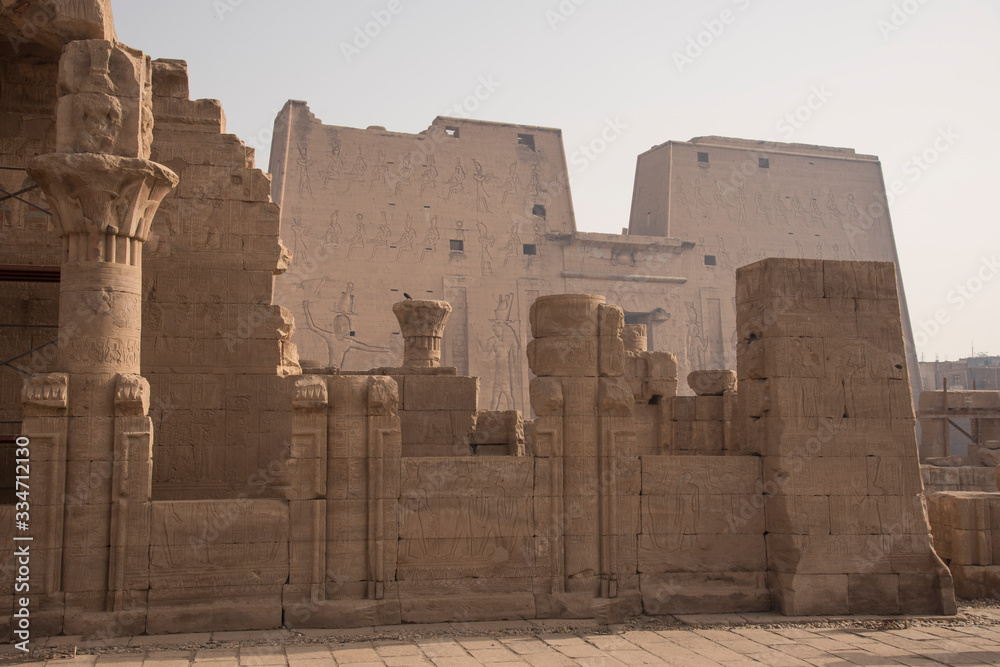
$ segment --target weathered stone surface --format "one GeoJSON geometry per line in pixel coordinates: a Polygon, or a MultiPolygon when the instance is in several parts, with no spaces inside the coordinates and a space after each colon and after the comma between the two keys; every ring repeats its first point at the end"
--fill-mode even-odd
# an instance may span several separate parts
{"type": "Polygon", "coordinates": [[[690,373],[687,378],[688,384],[698,396],[721,396],[725,391],[736,391],[736,372],[727,370],[718,371],[706,370],[697,370],[690,373]]]}

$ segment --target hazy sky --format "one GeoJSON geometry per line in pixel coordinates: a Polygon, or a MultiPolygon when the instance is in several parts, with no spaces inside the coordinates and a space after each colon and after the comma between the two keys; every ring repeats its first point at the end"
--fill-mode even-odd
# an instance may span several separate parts
{"type": "Polygon", "coordinates": [[[113,1],[119,40],[153,56],[188,60],[192,96],[221,99],[230,131],[257,148],[257,165],[266,171],[273,118],[287,99],[302,99],[323,123],[355,127],[382,125],[393,131],[420,132],[439,114],[561,128],[570,167],[577,226],[582,231],[618,232],[627,226],[636,156],[657,143],[707,135],[843,146],[880,157],[887,186],[899,181],[890,208],[918,352],[926,360],[968,357],[971,351],[1000,354],[1000,236],[995,193],[999,190],[995,157],[1000,143],[1000,2],[993,0],[845,0],[830,2],[778,0],[633,1],[587,0],[461,0],[287,1],[244,0],[113,1]],[[596,159],[573,159],[574,153],[600,136],[609,121],[622,130],[596,159]]]}

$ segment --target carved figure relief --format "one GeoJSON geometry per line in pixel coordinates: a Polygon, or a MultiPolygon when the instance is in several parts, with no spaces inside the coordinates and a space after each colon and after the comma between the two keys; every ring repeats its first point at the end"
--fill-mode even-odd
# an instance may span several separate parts
{"type": "Polygon", "coordinates": [[[354,309],[355,304],[354,287],[355,287],[353,282],[348,282],[344,291],[342,291],[333,312],[351,315],[355,315],[356,313],[354,309]]]}
{"type": "Polygon", "coordinates": [[[365,246],[366,226],[364,222],[363,214],[359,213],[356,216],[356,229],[355,233],[350,240],[347,257],[349,260],[353,251],[356,247],[364,248],[365,246]]]}
{"type": "Polygon", "coordinates": [[[833,190],[830,188],[827,201],[827,209],[836,219],[838,224],[842,222],[842,217],[843,215],[837,204],[835,195],[833,190]]]}
{"type": "Polygon", "coordinates": [[[510,316],[513,300],[513,293],[508,293],[506,294],[497,294],[495,298],[497,299],[497,306],[495,310],[495,321],[510,321],[510,316]]]}
{"type": "Polygon", "coordinates": [[[746,201],[747,197],[743,185],[737,191],[735,197],[736,197],[737,207],[736,213],[737,217],[737,225],[740,227],[745,227],[747,223],[746,206],[746,201]]]}
{"type": "Polygon", "coordinates": [[[330,182],[334,181],[338,178],[344,167],[342,158],[340,154],[340,142],[331,144],[331,156],[324,173],[324,180],[321,189],[326,190],[330,182]]]}
{"type": "Polygon", "coordinates": [[[714,200],[719,210],[724,211],[729,219],[733,220],[733,208],[728,200],[725,186],[719,182],[715,180],[716,192],[714,196],[714,200]]]}
{"type": "Polygon", "coordinates": [[[780,194],[781,193],[775,193],[773,199],[776,215],[782,217],[787,227],[790,224],[789,211],[784,202],[780,194]]]}
{"type": "Polygon", "coordinates": [[[820,210],[816,199],[811,199],[810,206],[810,213],[812,220],[817,221],[825,228],[826,227],[826,223],[821,211],[820,210]]]}
{"type": "Polygon", "coordinates": [[[420,261],[422,262],[427,253],[432,253],[436,252],[437,243],[440,237],[440,233],[437,224],[438,216],[434,216],[431,220],[428,230],[422,242],[423,247],[421,254],[420,261]]]}
{"type": "Polygon", "coordinates": [[[388,166],[386,163],[385,151],[379,149],[377,157],[377,163],[372,172],[372,176],[368,192],[372,193],[377,183],[381,182],[382,184],[387,186],[387,178],[388,166]]]}
{"type": "Polygon", "coordinates": [[[343,194],[349,194],[353,185],[356,183],[363,183],[364,181],[367,170],[367,164],[362,155],[361,147],[359,145],[358,150],[358,154],[356,158],[350,174],[351,177],[343,194]]]}
{"type": "Polygon", "coordinates": [[[761,215],[769,226],[773,224],[770,214],[769,208],[763,198],[762,192],[755,192],[756,211],[760,217],[761,215]]]}
{"type": "Polygon", "coordinates": [[[693,550],[697,545],[700,522],[700,511],[701,507],[700,496],[701,487],[693,481],[693,473],[685,472],[673,490],[672,497],[676,513],[676,519],[674,524],[671,528],[673,533],[678,536],[677,545],[678,550],[683,551],[693,550]]]}
{"type": "Polygon", "coordinates": [[[308,159],[308,144],[299,142],[297,146],[298,155],[296,161],[299,171],[298,193],[300,197],[304,197],[313,198],[310,177],[312,161],[308,159]]]}
{"type": "Polygon", "coordinates": [[[491,325],[492,335],[485,343],[479,341],[479,348],[492,374],[492,385],[490,397],[490,410],[509,410],[516,409],[516,396],[520,396],[520,360],[521,356],[520,343],[516,332],[508,321],[493,320],[491,325]]]}
{"type": "Polygon", "coordinates": [[[494,276],[493,263],[493,259],[489,249],[495,245],[495,236],[490,235],[488,228],[484,223],[477,221],[477,227],[479,234],[479,241],[482,253],[481,262],[481,271],[483,276],[494,276]]]}
{"type": "Polygon", "coordinates": [[[708,343],[704,336],[700,318],[694,302],[685,302],[685,308],[687,316],[686,350],[689,370],[701,370],[705,368],[705,356],[708,349],[708,343]]]}
{"type": "Polygon", "coordinates": [[[433,154],[427,157],[427,164],[421,175],[421,181],[420,196],[422,197],[427,189],[432,190],[436,188],[436,183],[438,175],[438,171],[435,165],[433,154]]]}
{"type": "Polygon", "coordinates": [[[477,212],[481,212],[490,213],[489,204],[489,195],[486,190],[485,186],[491,182],[494,178],[492,174],[484,173],[481,163],[473,159],[474,169],[473,178],[476,184],[476,196],[477,212]]]}
{"type": "Polygon", "coordinates": [[[410,179],[413,171],[411,165],[413,153],[409,152],[402,160],[400,165],[394,177],[394,181],[392,191],[392,195],[398,195],[401,186],[405,186],[410,184],[410,179]]]}
{"type": "MultiPolygon", "coordinates": [[[[365,343],[355,337],[353,331],[350,317],[344,312],[337,313],[333,319],[332,328],[326,328],[315,322],[309,300],[303,300],[306,327],[322,338],[327,345],[328,351],[328,366],[334,366],[344,369],[348,361],[347,356],[350,351],[375,353],[388,351],[388,348],[365,343]]],[[[350,301],[353,307],[353,295],[350,301]]]]}
{"type": "Polygon", "coordinates": [[[391,229],[388,225],[385,212],[380,213],[382,221],[375,236],[370,239],[372,243],[372,249],[369,261],[374,260],[376,254],[379,249],[383,249],[388,250],[388,241],[391,235],[391,229]]]}
{"type": "Polygon", "coordinates": [[[504,255],[503,267],[506,267],[511,259],[515,258],[522,251],[522,244],[518,232],[518,223],[514,222],[511,227],[507,244],[503,247],[504,255]]]}
{"type": "Polygon", "coordinates": [[[449,186],[448,192],[445,198],[449,200],[454,193],[464,191],[464,181],[466,177],[466,173],[461,165],[460,158],[456,158],[456,165],[451,178],[446,182],[449,186]]]}
{"type": "Polygon", "coordinates": [[[321,249],[319,253],[320,257],[326,257],[332,253],[332,249],[339,247],[340,237],[342,230],[338,222],[339,218],[339,210],[335,210],[330,217],[330,225],[321,240],[322,244],[321,249]]]}
{"type": "Polygon", "coordinates": [[[808,213],[804,208],[798,195],[797,194],[792,196],[791,203],[791,207],[796,217],[801,218],[802,222],[804,223],[808,222],[808,213]]]}
{"type": "Polygon", "coordinates": [[[541,179],[536,165],[531,165],[531,173],[529,177],[529,185],[524,199],[525,205],[532,201],[537,201],[540,199],[542,191],[541,179]]]}
{"type": "Polygon", "coordinates": [[[509,197],[516,198],[519,184],[519,177],[516,170],[517,161],[510,163],[508,176],[504,184],[504,191],[501,203],[501,205],[506,204],[509,197]]]}
{"type": "Polygon", "coordinates": [[[399,260],[403,252],[411,252],[413,249],[413,244],[415,239],[416,233],[412,225],[412,216],[407,213],[405,220],[405,224],[403,232],[395,244],[397,248],[396,262],[399,260]]]}

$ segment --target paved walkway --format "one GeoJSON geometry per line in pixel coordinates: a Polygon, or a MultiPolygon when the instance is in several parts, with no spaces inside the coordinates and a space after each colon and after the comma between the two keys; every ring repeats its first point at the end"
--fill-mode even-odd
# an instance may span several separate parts
{"type": "Polygon", "coordinates": [[[526,665],[537,667],[572,665],[663,665],[691,667],[726,665],[813,666],[848,665],[1000,665],[1000,608],[965,608],[956,618],[906,619],[891,617],[792,619],[771,614],[702,616],[638,619],[623,626],[598,628],[587,621],[540,621],[392,626],[359,630],[333,630],[200,633],[193,635],[144,636],[91,642],[72,636],[44,640],[31,657],[5,648],[0,661],[9,664],[185,667],[193,664],[211,667],[261,666],[318,667],[329,665],[386,666],[434,665],[444,667],[526,665]]]}

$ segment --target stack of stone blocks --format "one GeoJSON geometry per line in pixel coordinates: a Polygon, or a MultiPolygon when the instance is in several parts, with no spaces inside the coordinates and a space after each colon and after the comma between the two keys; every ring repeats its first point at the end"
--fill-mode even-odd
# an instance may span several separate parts
{"type": "Polygon", "coordinates": [[[866,613],[954,613],[951,576],[932,549],[918,466],[914,415],[905,363],[894,269],[891,263],[768,259],[737,270],[739,404],[747,451],[759,453],[763,469],[769,587],[778,610],[791,615],[866,613]]]}
{"type": "Polygon", "coordinates": [[[936,551],[949,566],[953,576],[956,596],[966,599],[1000,599],[1000,492],[938,492],[928,496],[929,513],[936,551]]]}

